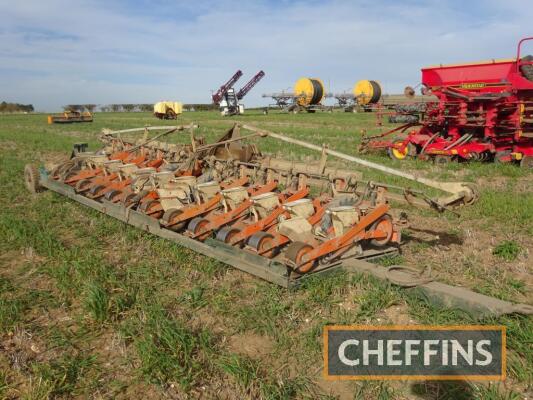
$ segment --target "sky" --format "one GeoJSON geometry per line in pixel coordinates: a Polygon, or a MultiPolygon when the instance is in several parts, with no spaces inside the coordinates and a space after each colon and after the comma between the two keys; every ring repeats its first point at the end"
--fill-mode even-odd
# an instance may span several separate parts
{"type": "MultiPolygon", "coordinates": [[[[55,111],[67,104],[153,103],[162,100],[174,100],[189,103],[209,103],[211,94],[240,68],[244,74],[235,89],[240,89],[261,68],[267,74],[243,101],[248,106],[267,105],[269,100],[261,97],[262,93],[291,89],[297,79],[304,76],[321,78],[330,92],[349,91],[359,79],[379,80],[385,93],[401,93],[406,85],[416,86],[420,81],[420,68],[428,65],[513,57],[519,38],[532,35],[533,3],[529,0],[464,0],[460,1],[370,0],[308,0],[304,1],[270,0],[257,1],[201,0],[69,0],[0,0],[0,100],[34,105],[38,111],[55,111]]],[[[526,48],[533,55],[533,43],[526,48]]]]}

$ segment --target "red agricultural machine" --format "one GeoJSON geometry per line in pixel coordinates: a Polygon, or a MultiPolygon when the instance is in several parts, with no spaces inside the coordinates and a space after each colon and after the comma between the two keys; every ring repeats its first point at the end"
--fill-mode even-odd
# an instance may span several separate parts
{"type": "Polygon", "coordinates": [[[469,160],[507,162],[518,162],[525,167],[533,167],[533,56],[521,57],[521,46],[526,41],[533,40],[533,37],[523,38],[518,44],[516,58],[460,64],[431,66],[422,69],[423,94],[433,94],[439,101],[424,104],[423,109],[418,108],[414,111],[419,115],[419,121],[407,123],[379,135],[363,137],[361,150],[386,149],[392,158],[401,160],[410,157],[431,159],[438,163],[444,163],[453,160],[469,160]],[[392,134],[408,132],[404,138],[388,139],[392,134]]]}

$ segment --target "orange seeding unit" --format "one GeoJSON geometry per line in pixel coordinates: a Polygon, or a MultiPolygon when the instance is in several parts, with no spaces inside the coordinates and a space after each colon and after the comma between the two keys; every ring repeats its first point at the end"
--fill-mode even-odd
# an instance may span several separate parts
{"type": "Polygon", "coordinates": [[[141,143],[127,142],[118,135],[102,134],[104,147],[96,152],[88,152],[86,144],[76,144],[71,159],[49,170],[28,165],[25,171],[26,186],[34,193],[47,188],[123,221],[286,287],[296,284],[306,275],[335,268],[346,258],[370,259],[397,252],[401,241],[401,226],[404,222],[393,217],[384,186],[370,185],[363,196],[349,190],[345,177],[334,181],[325,175],[293,172],[276,167],[258,169],[260,154],[255,145],[242,145],[234,127],[218,142],[207,146],[202,139],[193,138],[190,145],[167,144],[154,139],[171,132],[193,130],[192,126],[173,128],[141,143]],[[316,192],[312,180],[322,180],[323,192],[316,192]]]}
{"type": "MultiPolygon", "coordinates": [[[[34,193],[46,188],[142,229],[285,287],[297,285],[307,276],[341,267],[348,260],[369,260],[398,252],[401,241],[401,228],[407,224],[406,216],[392,211],[390,200],[401,201],[442,211],[475,201],[475,196],[465,184],[437,182],[413,177],[416,181],[448,192],[448,197],[433,199],[419,191],[374,182],[362,181],[360,172],[327,166],[327,156],[331,155],[357,162],[356,158],[325,148],[321,149],[322,156],[317,166],[274,158],[262,155],[256,144],[244,142],[252,138],[268,137],[317,150],[314,145],[250,126],[236,124],[216,142],[209,144],[194,135],[194,125],[170,127],[149,127],[112,132],[104,131],[100,137],[104,147],[94,152],[87,151],[87,143],[76,144],[69,160],[49,169],[27,165],[25,171],[26,186],[34,193]],[[178,144],[157,140],[173,132],[190,132],[191,144],[178,144]],[[135,141],[123,139],[122,134],[144,131],[144,137],[135,141]],[[153,130],[165,131],[149,138],[149,133],[153,130]],[[240,128],[253,132],[245,136],[240,135],[240,128]]],[[[365,165],[409,177],[406,173],[360,160],[365,165]]]]}

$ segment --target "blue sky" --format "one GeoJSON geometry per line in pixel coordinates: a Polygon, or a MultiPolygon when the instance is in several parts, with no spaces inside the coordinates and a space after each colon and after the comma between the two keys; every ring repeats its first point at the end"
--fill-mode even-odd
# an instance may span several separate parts
{"type": "Polygon", "coordinates": [[[407,85],[416,85],[420,79],[420,68],[426,65],[513,56],[519,38],[533,34],[533,2],[516,0],[456,1],[391,1],[379,0],[357,1],[216,1],[144,0],[126,1],[0,0],[0,100],[34,104],[38,110],[53,111],[68,103],[150,103],[165,99],[189,102],[209,102],[212,89],[216,89],[239,68],[245,73],[237,88],[262,68],[267,75],[244,100],[248,106],[265,104],[269,101],[260,97],[262,93],[288,89],[301,76],[320,77],[333,92],[349,90],[358,79],[372,79],[380,81],[386,93],[398,93],[407,85]]]}

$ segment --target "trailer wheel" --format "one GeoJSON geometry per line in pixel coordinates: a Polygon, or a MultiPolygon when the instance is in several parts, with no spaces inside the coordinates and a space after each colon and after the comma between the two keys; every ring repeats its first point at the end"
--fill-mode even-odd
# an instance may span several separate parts
{"type": "Polygon", "coordinates": [[[405,160],[407,157],[412,156],[410,157],[416,156],[417,153],[416,148],[412,143],[408,143],[404,150],[403,151],[396,148],[395,146],[403,144],[403,140],[396,140],[393,142],[393,146],[389,147],[388,150],[389,157],[396,160],[405,160]]]}
{"type": "MultiPolygon", "coordinates": [[[[299,265],[304,255],[312,251],[313,247],[306,243],[297,241],[292,243],[288,246],[285,254],[285,258],[294,265],[299,265]]],[[[299,274],[303,274],[309,272],[315,264],[315,260],[312,260],[297,267],[294,271],[299,274]]]]}
{"type": "Polygon", "coordinates": [[[385,214],[371,226],[370,231],[374,231],[378,230],[384,232],[386,235],[386,237],[382,239],[371,239],[370,243],[375,246],[380,247],[387,245],[390,241],[392,237],[393,233],[393,225],[392,218],[389,214],[385,214]]]}
{"type": "Polygon", "coordinates": [[[42,191],[43,187],[39,184],[40,175],[36,167],[30,164],[26,164],[24,171],[24,177],[26,188],[32,193],[38,193],[42,191]]]}
{"type": "Polygon", "coordinates": [[[526,169],[533,169],[533,157],[531,156],[523,156],[523,157],[520,162],[520,167],[526,169]]]}

